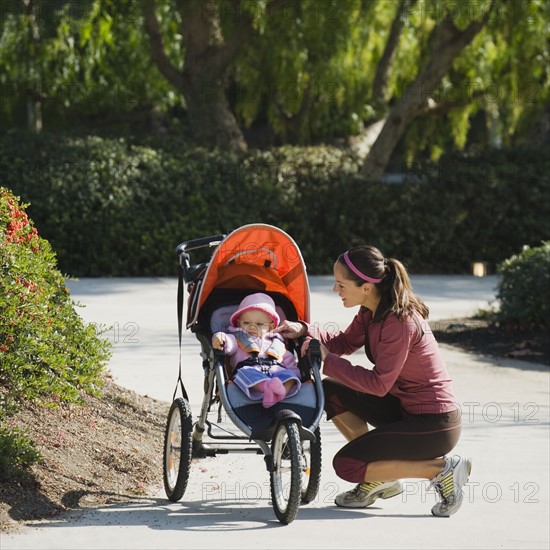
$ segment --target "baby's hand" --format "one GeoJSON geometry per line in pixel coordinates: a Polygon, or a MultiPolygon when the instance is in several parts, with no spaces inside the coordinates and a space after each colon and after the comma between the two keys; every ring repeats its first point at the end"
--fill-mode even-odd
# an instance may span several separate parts
{"type": "Polygon", "coordinates": [[[226,337],[225,333],[221,332],[220,332],[213,334],[212,341],[212,345],[214,349],[223,350],[226,342],[226,337]]]}

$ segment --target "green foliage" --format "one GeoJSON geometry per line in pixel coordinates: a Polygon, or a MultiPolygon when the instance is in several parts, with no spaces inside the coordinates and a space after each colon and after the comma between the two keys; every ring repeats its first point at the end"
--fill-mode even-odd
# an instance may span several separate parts
{"type": "MultiPolygon", "coordinates": [[[[220,31],[226,41],[231,41],[245,17],[252,17],[254,32],[239,37],[240,55],[229,69],[227,95],[241,125],[263,128],[275,143],[311,144],[360,133],[367,124],[382,117],[402,97],[431,52],[431,31],[449,13],[459,29],[480,20],[493,4],[487,25],[454,61],[452,69],[435,90],[425,90],[426,98],[450,107],[446,115],[420,118],[404,140],[406,158],[411,159],[422,153],[435,160],[444,151],[465,148],[470,142],[515,144],[529,134],[532,124],[544,111],[550,97],[550,48],[546,36],[550,4],[544,0],[492,1],[408,0],[399,15],[404,27],[388,74],[387,101],[381,105],[371,97],[375,75],[401,2],[348,0],[302,0],[274,10],[269,2],[215,0],[208,9],[219,9],[220,31]],[[486,127],[483,136],[470,132],[475,115],[481,116],[486,127]]],[[[154,64],[140,3],[132,0],[99,0],[31,2],[27,11],[19,0],[3,0],[0,16],[0,83],[3,99],[0,108],[0,122],[9,127],[23,126],[31,101],[39,102],[46,129],[89,127],[100,130],[110,125],[124,131],[139,119],[146,132],[151,112],[163,112],[166,125],[181,128],[185,106],[184,97],[167,81],[154,64]]],[[[179,73],[185,69],[185,43],[181,33],[181,13],[175,0],[156,0],[155,5],[167,57],[179,73]]]]}
{"type": "MultiPolygon", "coordinates": [[[[39,99],[46,128],[72,128],[76,125],[89,126],[94,117],[100,127],[108,120],[117,122],[131,113],[154,109],[161,111],[183,106],[182,99],[159,73],[150,59],[150,46],[143,29],[143,19],[138,2],[127,0],[86,0],[68,3],[62,0],[30,3],[30,11],[22,10],[22,2],[7,1],[0,13],[0,78],[3,100],[0,106],[0,121],[13,128],[24,125],[27,101],[39,99]]],[[[170,49],[169,55],[181,58],[181,52],[178,48],[179,41],[173,40],[178,25],[167,17],[165,5],[161,19],[170,49]]]]}
{"type": "Polygon", "coordinates": [[[544,152],[522,149],[491,150],[477,155],[444,155],[439,162],[408,168],[409,182],[394,184],[366,182],[358,173],[360,161],[346,150],[327,146],[305,147],[288,146],[253,152],[240,159],[225,153],[190,147],[187,143],[173,139],[140,143],[94,137],[82,138],[11,133],[0,141],[0,163],[4,179],[14,183],[13,190],[31,204],[28,209],[41,232],[53,245],[63,271],[75,276],[148,276],[177,274],[176,246],[183,240],[226,231],[251,222],[269,223],[284,229],[297,241],[311,273],[329,273],[335,256],[352,245],[367,242],[378,245],[386,255],[401,258],[415,273],[470,273],[472,261],[488,261],[491,268],[526,245],[535,245],[550,234],[547,212],[550,208],[550,162],[544,152]]]}
{"type": "Polygon", "coordinates": [[[436,159],[443,150],[464,149],[474,114],[481,112],[487,115],[487,138],[490,144],[517,142],[518,132],[526,132],[525,123],[543,111],[550,95],[550,48],[544,39],[550,6],[542,0],[523,0],[515,2],[495,2],[490,13],[490,1],[481,0],[459,3],[453,0],[406,1],[400,14],[403,30],[388,73],[387,104],[376,104],[371,95],[375,74],[384,52],[392,23],[402,3],[382,0],[367,3],[351,0],[346,2],[300,2],[266,16],[262,34],[247,44],[235,68],[234,77],[237,86],[235,109],[245,126],[266,118],[280,141],[305,144],[359,133],[368,122],[381,118],[394,103],[410,92],[409,86],[432,52],[430,40],[433,28],[449,14],[460,30],[489,14],[487,25],[456,59],[450,72],[435,90],[421,90],[426,99],[443,106],[444,114],[437,117],[421,117],[419,130],[406,137],[405,144],[409,159],[422,151],[436,159]]]}
{"type": "Polygon", "coordinates": [[[350,50],[350,38],[360,39],[358,21],[363,17],[361,1],[351,0],[346,2],[306,0],[290,4],[283,10],[265,13],[262,33],[246,45],[234,73],[236,88],[234,103],[236,112],[245,126],[251,125],[254,120],[266,118],[281,141],[289,143],[310,143],[321,136],[331,135],[348,135],[352,128],[355,114],[365,103],[365,73],[370,68],[359,63],[350,50]]]}
{"type": "Polygon", "coordinates": [[[502,277],[499,284],[497,297],[500,302],[499,319],[503,322],[530,327],[534,326],[550,328],[550,240],[539,246],[533,247],[527,246],[519,253],[508,258],[499,265],[499,272],[502,277]]]}
{"type": "Polygon", "coordinates": [[[487,261],[492,269],[504,259],[520,250],[525,244],[535,245],[550,234],[550,224],[545,213],[550,210],[549,179],[550,162],[541,150],[531,150],[519,147],[484,151],[477,154],[446,154],[436,163],[429,163],[410,171],[422,173],[427,183],[414,185],[410,189],[416,188],[417,195],[410,197],[414,214],[403,202],[403,210],[397,222],[392,242],[402,242],[401,234],[410,234],[412,225],[420,226],[403,245],[409,248],[410,261],[415,270],[438,272],[437,265],[450,273],[468,272],[472,261],[487,261]]]}
{"type": "MultiPolygon", "coordinates": [[[[63,276],[55,269],[55,256],[48,242],[38,236],[36,229],[15,197],[6,188],[0,188],[0,383],[2,390],[0,404],[0,420],[16,413],[18,405],[22,400],[48,402],[78,401],[80,391],[96,392],[101,384],[102,368],[109,356],[108,343],[99,338],[99,328],[92,325],[85,325],[74,309],[74,303],[70,300],[63,276]]],[[[0,478],[19,474],[39,459],[39,454],[27,436],[16,429],[1,427],[0,432],[0,478]]]]}
{"type": "MultiPolygon", "coordinates": [[[[86,325],[76,311],[65,284],[65,279],[57,269],[55,255],[47,241],[39,237],[36,229],[16,197],[7,189],[0,187],[0,397],[0,421],[16,413],[19,404],[24,401],[52,404],[78,401],[82,392],[97,393],[102,383],[103,368],[110,355],[108,341],[101,338],[102,328],[91,324],[86,325]]],[[[2,446],[6,452],[6,461],[15,460],[14,467],[23,466],[37,458],[23,434],[4,430],[0,433],[2,446]]]]}
{"type": "Polygon", "coordinates": [[[9,428],[0,426],[0,481],[5,480],[12,480],[16,477],[24,476],[26,471],[34,464],[40,460],[41,456],[33,441],[29,439],[27,435],[15,428],[9,428]]]}
{"type": "MultiPolygon", "coordinates": [[[[469,135],[469,141],[479,146],[513,145],[523,140],[533,122],[545,112],[550,96],[550,50],[548,42],[540,39],[547,31],[550,4],[542,0],[522,0],[510,2],[495,2],[485,27],[454,61],[452,69],[435,90],[428,95],[438,104],[451,107],[447,114],[436,118],[430,117],[419,118],[404,140],[409,159],[423,150],[435,159],[442,150],[463,149],[467,142],[465,138],[472,128],[475,114],[480,114],[484,122],[483,132],[475,136],[469,135]]],[[[418,37],[420,19],[432,20],[441,18],[446,4],[461,28],[474,19],[480,20],[489,8],[489,3],[484,0],[460,3],[430,0],[417,3],[411,10],[413,14],[413,35],[418,37]]],[[[410,55],[404,46],[399,55],[410,55]]]]}

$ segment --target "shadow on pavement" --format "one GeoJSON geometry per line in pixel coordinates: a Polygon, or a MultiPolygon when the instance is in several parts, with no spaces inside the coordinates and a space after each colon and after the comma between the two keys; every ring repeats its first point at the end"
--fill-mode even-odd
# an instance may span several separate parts
{"type": "MultiPolygon", "coordinates": [[[[227,500],[217,500],[181,503],[172,503],[164,499],[154,499],[145,497],[137,501],[91,509],[85,508],[71,511],[58,517],[54,520],[44,520],[38,523],[31,522],[31,526],[41,528],[57,528],[69,525],[81,527],[132,526],[143,525],[155,530],[226,531],[244,531],[270,529],[277,527],[285,527],[276,518],[269,499],[256,500],[246,503],[227,500]]],[[[334,506],[320,508],[305,506],[299,510],[296,521],[312,520],[361,519],[387,517],[432,518],[428,515],[384,514],[381,508],[371,507],[369,511],[345,509],[334,506]]]]}

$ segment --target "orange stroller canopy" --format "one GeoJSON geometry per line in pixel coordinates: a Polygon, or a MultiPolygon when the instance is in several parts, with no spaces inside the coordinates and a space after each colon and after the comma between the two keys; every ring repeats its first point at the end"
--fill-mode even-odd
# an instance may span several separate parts
{"type": "Polygon", "coordinates": [[[197,306],[188,318],[187,325],[188,329],[196,320],[198,313],[212,291],[217,288],[248,289],[252,291],[271,291],[281,293],[292,302],[300,319],[309,322],[310,318],[309,287],[305,265],[300,250],[292,238],[282,230],[268,224],[249,224],[231,232],[215,249],[204,276],[197,300],[197,306]]]}

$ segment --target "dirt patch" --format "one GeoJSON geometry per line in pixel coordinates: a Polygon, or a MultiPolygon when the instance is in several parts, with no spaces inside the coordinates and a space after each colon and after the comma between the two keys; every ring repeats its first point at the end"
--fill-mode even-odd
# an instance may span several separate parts
{"type": "Polygon", "coordinates": [[[550,332],[541,328],[535,328],[525,329],[518,327],[503,326],[487,320],[468,318],[434,321],[429,323],[432,330],[438,342],[453,345],[465,351],[501,357],[511,358],[544,365],[550,365],[550,332]]]}
{"type": "Polygon", "coordinates": [[[137,394],[108,381],[102,398],[87,397],[84,406],[39,407],[33,406],[21,411],[10,423],[22,429],[26,429],[36,444],[43,458],[40,464],[34,466],[26,479],[0,483],[0,531],[11,531],[21,522],[35,519],[50,518],[70,509],[96,507],[107,504],[125,502],[145,494],[150,486],[162,483],[162,449],[164,428],[169,405],[137,394]]]}

